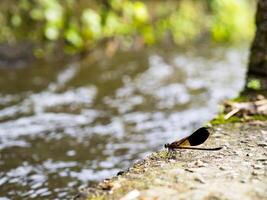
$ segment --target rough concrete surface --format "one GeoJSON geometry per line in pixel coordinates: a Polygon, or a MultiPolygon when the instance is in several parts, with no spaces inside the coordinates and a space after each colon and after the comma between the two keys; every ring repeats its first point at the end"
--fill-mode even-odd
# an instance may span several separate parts
{"type": "Polygon", "coordinates": [[[219,125],[210,128],[212,134],[202,147],[212,147],[223,146],[223,150],[215,151],[181,150],[173,152],[169,152],[162,150],[137,163],[127,171],[111,179],[103,181],[94,187],[85,189],[75,199],[111,199],[132,200],[136,199],[145,200],[175,200],[179,199],[202,200],[258,200],[267,199],[267,121],[263,122],[240,123],[219,125]]]}

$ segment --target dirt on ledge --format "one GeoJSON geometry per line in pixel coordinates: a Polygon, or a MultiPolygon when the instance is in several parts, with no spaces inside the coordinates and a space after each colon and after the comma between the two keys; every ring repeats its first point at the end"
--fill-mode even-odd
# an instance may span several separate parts
{"type": "Polygon", "coordinates": [[[202,200],[260,200],[267,199],[267,121],[263,122],[254,122],[247,123],[231,123],[215,126],[210,129],[212,133],[211,137],[201,146],[208,147],[224,146],[222,150],[216,151],[181,150],[174,152],[168,152],[164,150],[154,153],[145,159],[134,164],[133,167],[117,176],[102,182],[94,187],[85,189],[78,194],[74,199],[100,200],[103,199],[138,200],[175,200],[179,199],[202,200]]]}

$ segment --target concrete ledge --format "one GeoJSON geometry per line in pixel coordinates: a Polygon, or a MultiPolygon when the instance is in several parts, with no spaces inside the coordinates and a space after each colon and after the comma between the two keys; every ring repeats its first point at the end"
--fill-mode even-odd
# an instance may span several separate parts
{"type": "Polygon", "coordinates": [[[145,159],[134,164],[133,167],[117,176],[102,182],[93,188],[87,188],[74,198],[77,199],[89,199],[93,200],[100,199],[119,199],[123,200],[140,199],[144,200],[187,199],[195,200],[228,199],[235,200],[254,199],[267,199],[267,122],[254,122],[256,121],[245,124],[241,123],[219,125],[211,128],[212,135],[203,146],[209,147],[224,146],[223,150],[217,151],[208,151],[182,150],[170,153],[164,150],[154,153],[145,159]]]}

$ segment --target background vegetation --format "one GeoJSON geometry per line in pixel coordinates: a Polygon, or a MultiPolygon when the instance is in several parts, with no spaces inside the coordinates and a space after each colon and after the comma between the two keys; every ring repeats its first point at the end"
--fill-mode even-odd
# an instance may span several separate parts
{"type": "Polygon", "coordinates": [[[41,57],[46,53],[51,51],[59,47],[66,53],[75,53],[90,50],[99,44],[105,44],[107,48],[111,51],[118,48],[129,49],[129,48],[155,44],[157,42],[171,41],[178,45],[183,45],[188,42],[197,41],[205,37],[209,37],[215,42],[227,42],[236,43],[246,41],[250,41],[253,36],[254,30],[254,7],[255,2],[250,0],[206,0],[152,1],[108,0],[14,0],[5,0],[0,2],[0,43],[16,44],[23,42],[29,42],[35,46],[34,51],[36,56],[41,57]]]}

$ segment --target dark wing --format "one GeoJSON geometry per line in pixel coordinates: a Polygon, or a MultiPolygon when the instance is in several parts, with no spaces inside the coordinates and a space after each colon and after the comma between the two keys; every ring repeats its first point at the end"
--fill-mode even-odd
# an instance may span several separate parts
{"type": "MultiPolygon", "coordinates": [[[[209,136],[210,134],[210,132],[206,129],[208,128],[203,127],[198,129],[190,135],[187,139],[189,142],[190,146],[194,146],[199,145],[205,142],[209,136]]],[[[183,146],[183,143],[181,143],[180,146],[183,146]]]]}
{"type": "Polygon", "coordinates": [[[171,149],[183,146],[196,146],[201,144],[205,142],[209,136],[210,134],[207,128],[203,127],[198,129],[189,136],[178,141],[176,141],[170,144],[166,144],[165,147],[171,149]]]}

